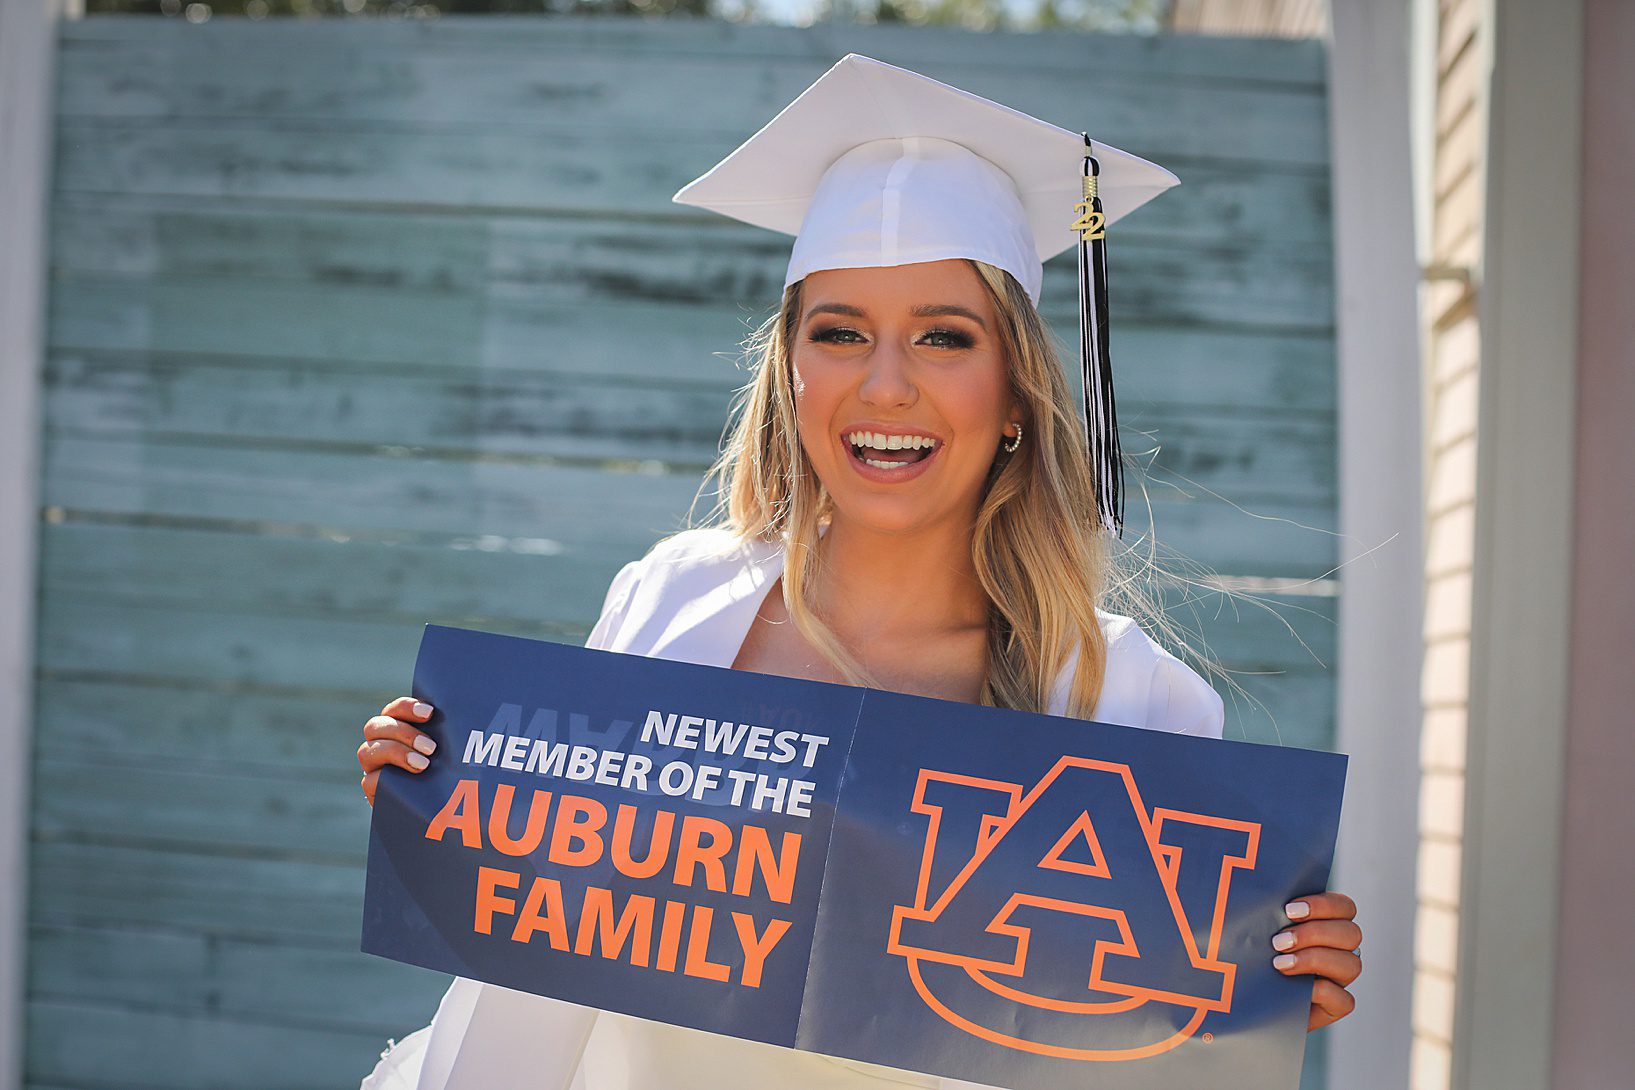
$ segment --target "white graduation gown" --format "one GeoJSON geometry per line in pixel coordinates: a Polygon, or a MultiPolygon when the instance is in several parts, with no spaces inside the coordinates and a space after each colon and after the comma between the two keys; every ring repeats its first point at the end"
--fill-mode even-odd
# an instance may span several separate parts
{"type": "MultiPolygon", "coordinates": [[[[756,1043],[592,1009],[457,977],[446,992],[431,1023],[389,1047],[359,1090],[763,1090],[767,1087],[797,1087],[803,1090],[884,1090],[904,1086],[954,1090],[971,1084],[756,1043]]],[[[669,537],[615,575],[587,647],[730,668],[783,562],[782,545],[755,541],[740,544],[724,529],[694,529],[669,537]]],[[[1151,639],[1128,617],[1100,614],[1108,644],[1107,669],[1094,720],[1220,738],[1224,720],[1224,704],[1208,683],[1151,639]]],[[[1058,675],[1050,711],[1063,716],[1076,654],[1058,675]]]]}

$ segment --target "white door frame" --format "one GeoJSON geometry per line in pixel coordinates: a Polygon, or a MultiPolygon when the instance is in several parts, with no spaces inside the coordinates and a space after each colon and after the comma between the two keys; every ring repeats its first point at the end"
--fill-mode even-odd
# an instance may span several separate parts
{"type": "Polygon", "coordinates": [[[1356,1012],[1328,1029],[1327,1086],[1332,1090],[1366,1090],[1409,1086],[1418,808],[1423,561],[1421,394],[1409,96],[1409,5],[1407,0],[1333,0],[1328,81],[1336,284],[1338,379],[1340,582],[1336,749],[1351,755],[1332,887],[1355,898],[1365,937],[1365,972],[1353,985],[1356,1012]]]}
{"type": "Polygon", "coordinates": [[[0,0],[0,371],[0,603],[7,604],[0,611],[0,1090],[14,1090],[22,1085],[27,927],[31,746],[35,660],[36,563],[40,468],[39,435],[47,273],[46,235],[53,128],[52,98],[57,22],[68,13],[64,0],[0,0]]]}

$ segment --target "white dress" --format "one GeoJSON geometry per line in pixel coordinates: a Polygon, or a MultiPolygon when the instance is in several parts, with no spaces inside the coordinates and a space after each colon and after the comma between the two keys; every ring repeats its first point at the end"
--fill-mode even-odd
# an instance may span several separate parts
{"type": "MultiPolygon", "coordinates": [[[[904,1086],[951,1090],[973,1084],[757,1043],[596,1010],[456,976],[430,1024],[389,1046],[359,1090],[764,1090],[773,1087],[807,1090],[886,1090],[904,1086]]],[[[755,541],[741,544],[724,529],[694,529],[669,537],[615,575],[587,647],[730,668],[783,562],[782,545],[755,541]]],[[[1130,618],[1103,613],[1099,615],[1108,644],[1106,676],[1093,720],[1220,738],[1225,706],[1207,682],[1145,634],[1130,618]]],[[[1074,654],[1057,677],[1050,712],[1065,716],[1067,690],[1078,658],[1074,654]]]]}

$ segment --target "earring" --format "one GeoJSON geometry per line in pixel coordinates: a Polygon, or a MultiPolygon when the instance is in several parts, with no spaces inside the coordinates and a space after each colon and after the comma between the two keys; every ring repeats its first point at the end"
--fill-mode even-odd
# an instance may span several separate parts
{"type": "Polygon", "coordinates": [[[1006,443],[1002,443],[1002,448],[1008,453],[1014,453],[1018,448],[1022,439],[1023,429],[1019,423],[1017,426],[1017,432],[1012,442],[1006,443]]]}

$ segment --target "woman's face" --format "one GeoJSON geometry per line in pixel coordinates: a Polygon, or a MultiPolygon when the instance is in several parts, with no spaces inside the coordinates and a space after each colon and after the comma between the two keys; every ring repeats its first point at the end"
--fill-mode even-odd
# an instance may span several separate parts
{"type": "Polygon", "coordinates": [[[946,260],[901,266],[817,271],[805,277],[792,355],[797,424],[805,451],[834,501],[838,516],[887,532],[910,532],[944,523],[968,527],[973,520],[984,481],[1003,437],[1019,417],[1011,398],[994,309],[976,272],[964,260],[946,260]],[[888,449],[876,449],[884,436],[888,449]]]}

